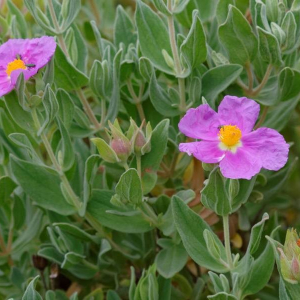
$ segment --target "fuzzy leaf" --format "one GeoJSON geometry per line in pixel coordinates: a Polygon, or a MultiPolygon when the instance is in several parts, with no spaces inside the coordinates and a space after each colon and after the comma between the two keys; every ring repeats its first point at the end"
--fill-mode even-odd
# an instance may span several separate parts
{"type": "MultiPolygon", "coordinates": [[[[175,196],[172,200],[172,206],[174,221],[177,229],[181,237],[183,243],[188,253],[195,262],[201,266],[207,268],[216,272],[226,272],[226,267],[220,262],[214,259],[211,254],[209,249],[207,249],[205,240],[203,234],[205,229],[211,231],[211,229],[205,221],[198,215],[194,212],[179,198],[175,196]]],[[[220,252],[220,256],[225,262],[226,260],[225,249],[223,245],[220,240],[216,237],[215,241],[217,241],[220,252]]]]}
{"type": "Polygon", "coordinates": [[[173,70],[168,66],[166,62],[162,53],[164,49],[170,56],[172,52],[169,39],[169,35],[166,26],[159,16],[148,6],[139,0],[137,4],[135,19],[136,19],[139,41],[142,53],[145,57],[149,58],[156,68],[160,70],[169,74],[174,74],[173,70]]]}
{"type": "Polygon", "coordinates": [[[240,11],[240,10],[230,4],[229,12],[225,23],[220,26],[219,31],[219,36],[222,43],[228,52],[231,63],[235,63],[243,65],[252,61],[253,61],[256,56],[258,48],[258,43],[249,23],[248,22],[240,11]]]}

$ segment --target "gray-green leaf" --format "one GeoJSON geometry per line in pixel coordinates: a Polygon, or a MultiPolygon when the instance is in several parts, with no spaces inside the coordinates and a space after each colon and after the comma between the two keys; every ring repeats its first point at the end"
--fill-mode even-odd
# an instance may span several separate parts
{"type": "Polygon", "coordinates": [[[139,0],[137,3],[136,13],[135,17],[137,25],[139,41],[141,49],[143,55],[150,59],[154,66],[160,70],[169,74],[174,74],[173,70],[168,66],[166,62],[162,53],[162,50],[164,50],[170,55],[172,54],[168,31],[165,24],[157,14],[148,6],[139,0]]]}
{"type": "Polygon", "coordinates": [[[193,68],[199,67],[201,63],[206,60],[207,53],[206,44],[206,39],[200,18],[198,16],[199,12],[195,10],[193,13],[193,21],[192,26],[188,35],[182,44],[180,49],[190,67],[193,68]]]}
{"type": "Polygon", "coordinates": [[[226,20],[224,24],[219,27],[219,36],[222,43],[226,49],[229,55],[230,62],[239,64],[244,65],[249,62],[253,61],[256,56],[258,48],[258,44],[257,39],[252,30],[250,25],[246,19],[240,11],[234,6],[230,5],[229,13],[226,20]]]}

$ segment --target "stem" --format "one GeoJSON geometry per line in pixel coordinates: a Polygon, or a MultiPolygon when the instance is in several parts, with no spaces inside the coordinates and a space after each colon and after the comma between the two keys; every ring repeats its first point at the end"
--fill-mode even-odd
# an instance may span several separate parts
{"type": "Polygon", "coordinates": [[[136,156],[137,167],[137,171],[140,178],[142,178],[142,177],[141,174],[142,176],[141,169],[141,156],[139,155],[136,156]]]}
{"type": "Polygon", "coordinates": [[[103,237],[109,241],[113,248],[121,253],[124,253],[129,255],[129,253],[128,253],[122,249],[119,245],[114,242],[110,236],[106,233],[105,232],[102,227],[98,222],[90,213],[86,212],[85,217],[86,219],[95,230],[99,233],[101,237],[103,237]]]}
{"type": "Polygon", "coordinates": [[[146,119],[145,118],[145,117],[142,105],[139,101],[139,103],[136,103],[136,105],[141,121],[141,122],[146,119]]]}
{"type": "Polygon", "coordinates": [[[127,162],[123,162],[125,163],[122,163],[122,165],[126,171],[129,169],[128,163],[127,162]]]}
{"type": "Polygon", "coordinates": [[[99,130],[101,127],[101,125],[96,118],[82,90],[80,88],[77,92],[77,94],[81,101],[83,105],[85,111],[91,122],[95,127],[96,130],[99,130]]]}
{"type": "Polygon", "coordinates": [[[248,92],[248,87],[239,79],[238,78],[237,83],[244,91],[244,92],[248,92]]]}
{"type": "Polygon", "coordinates": [[[157,216],[150,206],[145,202],[143,202],[141,208],[140,208],[142,212],[148,219],[149,220],[153,223],[153,225],[157,226],[158,224],[158,218],[157,216]]]}
{"type": "Polygon", "coordinates": [[[48,289],[44,274],[44,271],[40,270],[40,275],[44,289],[45,289],[46,292],[48,289]]]}
{"type": "Polygon", "coordinates": [[[105,123],[106,111],[106,103],[105,99],[101,99],[101,115],[100,128],[103,128],[105,123]]]}
{"type": "Polygon", "coordinates": [[[98,222],[90,213],[86,212],[85,217],[86,219],[95,230],[99,233],[101,237],[105,237],[106,235],[102,227],[98,222]]]}
{"type": "Polygon", "coordinates": [[[53,0],[48,0],[48,4],[49,10],[54,27],[58,34],[59,34],[60,30],[60,27],[57,19],[56,16],[54,8],[52,1],[53,0]]]}
{"type": "Polygon", "coordinates": [[[128,79],[127,84],[128,90],[136,105],[137,110],[142,123],[145,118],[146,120],[142,105],[141,104],[141,99],[143,91],[143,86],[141,87],[139,92],[139,96],[137,96],[134,90],[130,79],[129,81],[128,79]]]}
{"type": "Polygon", "coordinates": [[[241,87],[248,96],[255,96],[259,94],[264,87],[268,80],[270,76],[272,69],[272,65],[270,65],[268,66],[265,74],[260,84],[254,89],[253,88],[253,75],[252,73],[250,64],[249,64],[245,67],[247,72],[248,78],[248,85],[250,86],[246,86],[240,79],[237,80],[237,84],[241,87]]]}
{"type": "Polygon", "coordinates": [[[7,243],[6,252],[9,253],[11,252],[13,237],[13,226],[10,226],[8,237],[7,243]]]}
{"type": "Polygon", "coordinates": [[[67,58],[68,59],[70,59],[69,53],[68,52],[67,47],[66,45],[62,34],[59,34],[57,37],[62,50],[67,58]]]}
{"type": "Polygon", "coordinates": [[[2,235],[0,231],[0,247],[2,251],[0,254],[0,256],[7,256],[7,261],[10,266],[13,266],[13,261],[10,254],[11,250],[12,241],[13,235],[13,229],[14,228],[10,227],[7,244],[7,246],[6,246],[2,235]]]}
{"type": "Polygon", "coordinates": [[[260,84],[253,90],[252,95],[253,96],[254,96],[258,95],[263,88],[267,82],[271,73],[272,69],[272,65],[269,65],[267,68],[266,72],[260,84]]]}
{"type": "Polygon", "coordinates": [[[168,176],[169,173],[169,169],[167,165],[162,161],[161,163],[161,167],[162,167],[168,176]]]}
{"type": "Polygon", "coordinates": [[[190,205],[188,206],[193,207],[199,204],[201,200],[201,193],[200,193],[203,188],[205,179],[204,172],[201,161],[195,158],[193,158],[193,163],[194,165],[192,177],[190,182],[190,186],[195,193],[196,195],[195,199],[188,204],[190,205]]]}
{"type": "Polygon", "coordinates": [[[179,88],[180,103],[180,107],[181,111],[185,112],[186,110],[186,105],[185,88],[185,80],[182,78],[178,78],[179,88]]]}
{"type": "Polygon", "coordinates": [[[6,248],[4,240],[0,231],[0,247],[3,253],[6,253],[6,248]]]}
{"type": "MultiPolygon", "coordinates": [[[[71,186],[60,165],[57,160],[50,144],[47,137],[43,131],[41,134],[41,138],[44,145],[51,161],[57,171],[58,172],[62,182],[72,201],[74,205],[77,209],[80,207],[80,203],[77,196],[74,192],[71,186]]],[[[33,120],[37,130],[39,130],[40,126],[40,123],[37,114],[36,109],[32,109],[32,114],[33,120]]]]}
{"type": "MultiPolygon", "coordinates": [[[[167,17],[168,21],[169,34],[171,47],[174,60],[175,69],[177,77],[182,74],[182,69],[178,52],[177,44],[176,40],[175,31],[174,20],[173,15],[171,15],[167,17]]],[[[178,82],[180,99],[180,110],[184,112],[186,111],[186,107],[185,86],[185,80],[182,78],[178,78],[178,82]]],[[[171,10],[172,12],[172,0],[168,0],[167,2],[167,6],[170,12],[171,10]]]]}
{"type": "Polygon", "coordinates": [[[253,75],[251,69],[251,65],[252,64],[248,63],[245,68],[246,68],[248,79],[248,92],[251,93],[252,93],[253,89],[253,75]]]}
{"type": "Polygon", "coordinates": [[[264,108],[261,116],[258,123],[255,125],[254,130],[260,127],[265,120],[269,109],[269,106],[265,106],[264,108]]]}
{"type": "Polygon", "coordinates": [[[64,40],[62,33],[60,33],[61,29],[58,22],[55,12],[52,0],[48,0],[48,5],[51,18],[53,22],[54,27],[57,33],[57,35],[58,41],[60,45],[62,50],[68,59],[69,57],[70,59],[69,53],[68,55],[67,47],[64,40]]]}
{"type": "Polygon", "coordinates": [[[227,262],[229,266],[230,269],[233,269],[233,263],[230,244],[230,239],[229,222],[229,215],[225,216],[223,216],[223,227],[224,235],[225,249],[227,258],[227,262]]]}

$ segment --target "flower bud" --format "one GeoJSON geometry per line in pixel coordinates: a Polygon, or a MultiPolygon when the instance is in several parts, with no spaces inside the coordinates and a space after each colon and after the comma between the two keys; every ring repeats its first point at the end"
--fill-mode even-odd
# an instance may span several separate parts
{"type": "Polygon", "coordinates": [[[143,147],[146,143],[146,140],[144,135],[142,131],[139,130],[136,136],[134,143],[134,151],[135,153],[140,155],[141,153],[141,151],[143,147]]]}
{"type": "Polygon", "coordinates": [[[120,138],[113,138],[110,145],[118,157],[122,162],[126,162],[131,153],[131,146],[130,142],[120,138]]]}
{"type": "Polygon", "coordinates": [[[300,268],[299,261],[298,259],[294,257],[291,264],[291,270],[293,275],[298,282],[300,282],[300,268]]]}
{"type": "Polygon", "coordinates": [[[300,283],[300,248],[299,246],[300,242],[299,237],[295,229],[289,229],[287,232],[285,242],[283,248],[277,248],[280,253],[280,264],[281,274],[284,280],[290,283],[295,284],[300,283]]]}
{"type": "Polygon", "coordinates": [[[134,120],[131,119],[130,122],[131,124],[127,134],[127,138],[130,139],[133,146],[133,150],[135,154],[140,156],[145,154],[146,153],[150,152],[151,148],[151,144],[152,128],[150,124],[151,123],[147,123],[144,133],[143,129],[144,121],[140,127],[137,126],[134,120]]]}
{"type": "Polygon", "coordinates": [[[126,162],[129,156],[131,155],[132,151],[132,146],[130,140],[124,135],[120,126],[117,120],[116,119],[114,123],[113,124],[109,122],[109,125],[111,133],[112,139],[110,143],[110,146],[116,154],[118,158],[119,158],[121,162],[126,162]]]}
{"type": "Polygon", "coordinates": [[[92,141],[90,142],[94,143],[97,148],[100,155],[104,160],[110,163],[114,163],[119,162],[119,159],[115,152],[113,150],[103,139],[99,138],[94,138],[90,140],[92,141]]]}

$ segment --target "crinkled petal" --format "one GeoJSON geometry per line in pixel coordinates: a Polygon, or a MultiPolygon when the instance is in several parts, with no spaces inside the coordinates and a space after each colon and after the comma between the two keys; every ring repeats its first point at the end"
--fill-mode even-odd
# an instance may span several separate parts
{"type": "Polygon", "coordinates": [[[5,43],[0,46],[0,96],[4,95],[11,91],[14,87],[21,72],[24,74],[25,80],[27,80],[38,72],[38,70],[46,65],[50,60],[54,54],[56,47],[56,43],[54,38],[49,36],[44,36],[40,38],[28,39],[10,39],[5,43]],[[25,64],[31,64],[35,66],[29,68],[28,66],[26,70],[20,69],[11,72],[10,77],[6,74],[7,65],[16,59],[18,55],[21,57],[25,64]]]}
{"type": "Polygon", "coordinates": [[[261,162],[263,168],[276,171],[282,168],[286,163],[288,159],[289,146],[286,142],[283,136],[274,129],[266,128],[260,128],[247,135],[242,138],[243,147],[255,151],[256,155],[260,158],[261,162]]]}
{"type": "Polygon", "coordinates": [[[229,151],[226,152],[225,156],[219,164],[221,172],[224,177],[232,179],[247,179],[249,180],[258,173],[259,173],[262,166],[260,158],[256,156],[256,152],[252,149],[248,149],[244,147],[238,148],[236,154],[229,151]]]}
{"type": "Polygon", "coordinates": [[[217,113],[207,104],[203,104],[196,108],[189,109],[178,125],[181,132],[187,136],[193,138],[197,139],[210,140],[214,140],[218,139],[218,134],[219,130],[218,127],[220,124],[217,113]]]}
{"type": "Polygon", "coordinates": [[[225,96],[220,104],[218,109],[218,113],[219,117],[223,124],[221,125],[235,125],[239,127],[243,134],[251,132],[259,115],[260,107],[255,101],[244,97],[241,98],[233,96],[225,96]]]}
{"type": "Polygon", "coordinates": [[[1,56],[0,66],[4,67],[6,69],[7,64],[13,61],[19,53],[20,55],[23,50],[25,42],[26,43],[28,43],[29,39],[10,39],[7,42],[3,43],[0,47],[0,58],[1,56]]]}
{"type": "Polygon", "coordinates": [[[185,152],[189,155],[192,155],[203,162],[208,163],[217,163],[221,161],[224,156],[224,151],[220,150],[218,146],[219,142],[220,141],[199,141],[201,142],[182,143],[179,145],[179,149],[181,152],[185,152]]]}
{"type": "MultiPolygon", "coordinates": [[[[50,60],[54,54],[56,47],[56,43],[54,38],[49,36],[42,36],[44,37],[31,39],[23,40],[24,41],[21,53],[19,53],[21,57],[25,64],[32,64],[36,66],[30,67],[26,70],[21,70],[24,74],[25,80],[27,80],[38,72],[38,70],[46,65],[50,60]]],[[[17,79],[20,73],[19,69],[11,73],[11,78],[12,84],[15,84],[17,79]]]]}

